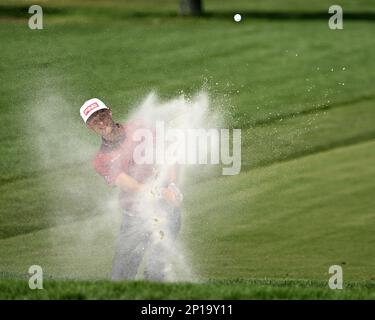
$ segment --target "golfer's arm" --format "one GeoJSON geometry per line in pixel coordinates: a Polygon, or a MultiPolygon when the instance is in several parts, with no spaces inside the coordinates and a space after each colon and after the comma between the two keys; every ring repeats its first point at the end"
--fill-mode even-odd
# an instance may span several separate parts
{"type": "Polygon", "coordinates": [[[122,189],[129,191],[133,191],[135,192],[140,191],[140,190],[143,185],[133,178],[125,173],[122,173],[116,178],[115,185],[121,188],[122,189]]]}

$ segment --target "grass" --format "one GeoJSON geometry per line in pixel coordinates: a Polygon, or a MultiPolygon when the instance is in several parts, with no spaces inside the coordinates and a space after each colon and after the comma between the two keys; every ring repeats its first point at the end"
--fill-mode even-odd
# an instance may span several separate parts
{"type": "Polygon", "coordinates": [[[221,282],[210,282],[202,284],[183,283],[175,284],[165,284],[145,282],[128,282],[116,283],[105,281],[80,281],[64,280],[60,281],[48,280],[43,284],[44,290],[29,290],[27,281],[17,280],[0,280],[0,298],[5,299],[72,299],[76,300],[91,299],[162,299],[172,300],[183,299],[225,299],[229,300],[246,299],[358,299],[375,299],[373,283],[351,283],[343,290],[330,290],[325,283],[297,280],[292,281],[278,280],[271,281],[267,280],[257,280],[221,282]]]}
{"type": "Polygon", "coordinates": [[[371,237],[371,227],[375,222],[373,213],[371,192],[366,192],[374,187],[373,178],[375,173],[370,164],[375,154],[374,141],[349,147],[340,148],[250,171],[233,178],[220,178],[216,181],[215,189],[210,188],[211,182],[204,183],[192,191],[187,197],[189,212],[190,231],[187,236],[197,257],[195,266],[200,269],[200,273],[215,278],[227,277],[234,274],[240,278],[250,274],[256,277],[301,278],[318,279],[323,280],[326,276],[326,267],[335,264],[344,265],[346,280],[370,280],[374,278],[375,260],[371,252],[373,241],[371,237]],[[361,251],[356,245],[361,243],[361,251]],[[356,174],[352,175],[351,170],[355,170],[356,174]]]}
{"type": "Polygon", "coordinates": [[[373,41],[374,21],[360,14],[374,12],[375,8],[370,1],[342,2],[345,12],[358,15],[345,21],[344,31],[331,31],[322,15],[327,10],[325,1],[286,1],[282,3],[270,0],[260,3],[239,1],[231,6],[225,1],[205,1],[208,15],[197,19],[176,16],[177,1],[165,1],[156,9],[146,2],[99,2],[95,7],[88,1],[66,1],[61,7],[54,2],[46,3],[44,31],[32,31],[27,28],[27,15],[18,9],[28,6],[28,1],[6,1],[0,7],[0,41],[5,44],[0,54],[1,161],[0,172],[0,291],[3,298],[153,298],[175,298],[256,299],[267,298],[374,299],[375,259],[373,254],[374,204],[373,196],[375,172],[373,166],[375,147],[373,75],[375,47],[373,41]],[[80,122],[77,111],[82,101],[92,96],[100,97],[110,104],[118,118],[124,118],[154,88],[164,100],[182,92],[190,96],[204,87],[209,92],[213,107],[226,113],[229,126],[242,128],[242,173],[233,177],[207,176],[203,167],[197,180],[193,180],[185,189],[184,226],[181,236],[194,269],[203,284],[156,284],[143,282],[111,283],[107,281],[119,219],[114,207],[113,192],[92,171],[90,161],[99,143],[89,135],[80,122]],[[42,264],[47,278],[43,292],[30,291],[24,278],[31,264],[42,264]],[[327,289],[328,267],[333,264],[343,265],[345,290],[337,292],[327,289]],[[230,16],[237,5],[247,18],[237,25],[230,16]],[[293,15],[276,17],[274,12],[315,14],[310,18],[293,15]],[[263,17],[253,15],[263,11],[263,17]]]}

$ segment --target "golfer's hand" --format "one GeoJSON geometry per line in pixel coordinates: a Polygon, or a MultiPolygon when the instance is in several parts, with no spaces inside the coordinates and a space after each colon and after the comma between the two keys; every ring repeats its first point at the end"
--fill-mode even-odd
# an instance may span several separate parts
{"type": "Polygon", "coordinates": [[[169,187],[164,189],[163,194],[166,201],[171,204],[177,207],[178,207],[181,205],[183,197],[181,193],[174,184],[172,186],[172,183],[169,187]]]}

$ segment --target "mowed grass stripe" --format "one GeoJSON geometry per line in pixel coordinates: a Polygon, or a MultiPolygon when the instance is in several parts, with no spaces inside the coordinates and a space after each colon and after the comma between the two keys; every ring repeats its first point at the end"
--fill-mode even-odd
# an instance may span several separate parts
{"type": "Polygon", "coordinates": [[[321,110],[286,119],[280,118],[278,121],[268,125],[258,126],[247,130],[243,130],[242,135],[243,143],[242,162],[244,170],[259,166],[263,166],[276,162],[288,160],[331,149],[348,145],[364,142],[375,138],[375,128],[373,125],[373,120],[375,116],[374,100],[364,100],[353,104],[325,110],[321,110]]]}

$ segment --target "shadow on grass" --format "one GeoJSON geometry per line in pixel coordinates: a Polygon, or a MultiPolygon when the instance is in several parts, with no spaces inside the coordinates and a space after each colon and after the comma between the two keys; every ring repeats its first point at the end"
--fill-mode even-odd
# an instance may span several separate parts
{"type": "MultiPolygon", "coordinates": [[[[21,18],[27,18],[31,16],[32,15],[28,13],[29,7],[17,6],[4,5],[0,5],[0,17],[21,18]]],[[[49,7],[43,7],[43,10],[44,14],[60,15],[69,13],[69,10],[65,8],[49,7]]]]}
{"type": "MultiPolygon", "coordinates": [[[[176,11],[167,10],[163,11],[152,11],[148,10],[142,11],[129,11],[125,8],[117,7],[61,7],[43,6],[43,14],[53,16],[67,16],[71,14],[80,14],[86,16],[105,17],[123,19],[156,18],[174,18],[183,19],[187,18],[198,19],[212,19],[233,20],[233,15],[238,12],[231,11],[207,11],[199,16],[183,16],[179,14],[176,7],[176,11]]],[[[327,20],[333,15],[323,11],[307,12],[269,11],[250,11],[237,11],[246,19],[287,20],[327,20]]],[[[23,18],[31,17],[28,11],[29,6],[0,5],[0,17],[23,18]]],[[[344,20],[375,21],[375,12],[344,12],[344,20]]]]}
{"type": "MultiPolygon", "coordinates": [[[[311,12],[294,12],[272,11],[239,11],[243,19],[245,18],[254,19],[281,20],[327,20],[333,15],[326,12],[321,11],[311,12]]],[[[375,21],[375,12],[344,12],[344,20],[354,20],[375,21]]],[[[208,12],[204,14],[205,17],[219,19],[233,19],[234,12],[208,12]]]]}

